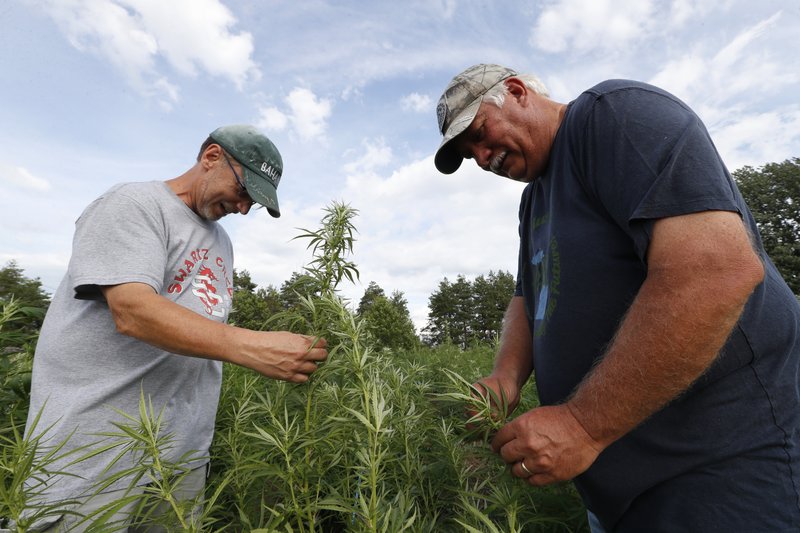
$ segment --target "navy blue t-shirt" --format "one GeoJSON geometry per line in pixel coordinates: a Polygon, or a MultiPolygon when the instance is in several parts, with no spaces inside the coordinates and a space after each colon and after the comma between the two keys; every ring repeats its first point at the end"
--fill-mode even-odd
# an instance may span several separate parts
{"type": "Polygon", "coordinates": [[[765,280],[757,287],[727,343],[709,370],[685,393],[607,449],[575,483],[588,508],[594,512],[609,531],[800,531],[800,434],[800,305],[763,250],[755,222],[700,119],[679,99],[651,85],[613,79],[588,90],[570,104],[554,142],[547,171],[524,190],[520,210],[520,247],[517,295],[523,295],[532,335],[535,377],[542,404],[556,404],[565,401],[609,344],[647,275],[646,257],[654,219],[710,210],[738,212],[754,236],[755,245],[765,265],[765,280]]]}

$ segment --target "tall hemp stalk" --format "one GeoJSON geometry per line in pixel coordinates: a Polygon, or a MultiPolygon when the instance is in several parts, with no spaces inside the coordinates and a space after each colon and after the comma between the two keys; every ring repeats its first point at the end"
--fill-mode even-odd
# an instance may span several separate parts
{"type": "Polygon", "coordinates": [[[379,361],[362,322],[355,317],[337,293],[337,286],[345,279],[353,283],[358,277],[358,271],[351,259],[356,230],[352,220],[358,211],[342,203],[335,203],[326,208],[318,231],[303,229],[296,239],[306,239],[313,256],[305,270],[315,281],[320,293],[316,295],[298,294],[302,309],[273,316],[273,322],[324,337],[328,340],[329,358],[306,384],[296,386],[280,383],[271,384],[260,399],[270,420],[248,434],[280,452],[274,458],[283,468],[272,471],[286,490],[284,499],[267,504],[271,518],[263,526],[268,529],[286,527],[297,531],[306,532],[345,528],[349,531],[366,531],[393,530],[388,523],[409,524],[417,512],[413,503],[405,497],[392,496],[387,486],[387,465],[395,460],[388,444],[392,430],[388,420],[398,416],[387,397],[380,371],[387,361],[379,361]],[[304,397],[302,419],[298,419],[291,407],[292,397],[304,397]],[[287,389],[296,394],[284,394],[287,389]]]}

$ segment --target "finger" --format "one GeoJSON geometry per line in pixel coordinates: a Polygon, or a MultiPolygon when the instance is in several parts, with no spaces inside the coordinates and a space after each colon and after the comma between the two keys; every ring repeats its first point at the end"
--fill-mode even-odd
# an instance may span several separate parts
{"type": "Polygon", "coordinates": [[[321,348],[327,348],[327,342],[324,338],[316,336],[310,336],[304,335],[305,338],[311,341],[310,348],[308,349],[321,348]]]}
{"type": "Polygon", "coordinates": [[[287,381],[294,383],[303,383],[307,382],[309,378],[307,374],[297,373],[287,378],[287,381]]]}
{"type": "Polygon", "coordinates": [[[310,375],[319,368],[317,364],[313,362],[305,362],[297,368],[296,372],[301,373],[305,375],[310,375]]]}
{"type": "Polygon", "coordinates": [[[473,392],[477,392],[480,396],[485,398],[487,394],[487,390],[488,386],[484,383],[479,381],[479,382],[474,383],[472,386],[474,390],[473,392]]]}
{"type": "Polygon", "coordinates": [[[516,433],[511,424],[505,424],[496,434],[491,443],[491,447],[495,453],[500,453],[503,448],[510,442],[516,438],[516,433]]]}
{"type": "Polygon", "coordinates": [[[559,480],[549,474],[545,473],[536,473],[525,479],[530,485],[539,487],[547,485],[554,483],[559,480]]]}
{"type": "Polygon", "coordinates": [[[303,359],[310,361],[323,361],[327,359],[328,355],[327,350],[323,349],[317,348],[310,350],[304,354],[303,359]]]}
{"type": "Polygon", "coordinates": [[[525,464],[524,459],[516,462],[511,466],[511,471],[514,476],[519,477],[525,479],[532,477],[534,475],[534,471],[529,467],[525,464]]]}

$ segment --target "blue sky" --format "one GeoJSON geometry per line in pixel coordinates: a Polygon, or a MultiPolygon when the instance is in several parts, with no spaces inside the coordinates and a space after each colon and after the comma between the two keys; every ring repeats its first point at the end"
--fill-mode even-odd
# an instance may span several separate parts
{"type": "Polygon", "coordinates": [[[91,200],[117,182],[171,179],[188,169],[207,134],[221,124],[251,123],[263,130],[282,151],[285,169],[279,192],[283,217],[274,220],[264,211],[222,219],[234,242],[237,268],[249,270],[257,284],[278,286],[310,259],[301,241],[292,241],[298,227],[317,228],[323,207],[338,199],[359,210],[355,260],[361,272],[361,284],[344,287],[343,294],[357,302],[370,280],[406,294],[416,325],[425,325],[428,298],[442,279],[516,269],[516,216],[521,185],[480,171],[470,162],[449,177],[435,171],[432,158],[439,141],[435,115],[436,100],[453,75],[474,63],[495,62],[541,76],[556,101],[568,102],[585,89],[607,78],[629,78],[654,83],[676,94],[699,112],[730,170],[800,157],[800,3],[796,0],[545,0],[541,1],[425,0],[404,2],[293,0],[8,0],[0,5],[0,192],[1,264],[13,259],[49,291],[54,291],[68,264],[74,221],[91,200]]]}

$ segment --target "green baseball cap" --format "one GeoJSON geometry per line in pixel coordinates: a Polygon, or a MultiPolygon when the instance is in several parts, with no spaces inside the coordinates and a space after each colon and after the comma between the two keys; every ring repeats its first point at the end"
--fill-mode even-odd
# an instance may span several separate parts
{"type": "Polygon", "coordinates": [[[278,218],[280,213],[277,195],[277,188],[281,178],[283,167],[281,155],[273,143],[253,126],[245,125],[230,125],[219,127],[211,133],[210,137],[241,165],[245,187],[247,192],[254,201],[266,207],[271,216],[278,218]]]}
{"type": "Polygon", "coordinates": [[[434,163],[437,169],[444,174],[451,174],[458,169],[463,159],[453,148],[450,142],[457,136],[468,128],[474,119],[486,93],[498,84],[507,79],[518,74],[514,70],[495,64],[478,64],[468,68],[453,78],[440,98],[437,107],[437,114],[439,129],[444,137],[435,155],[434,163]]]}

